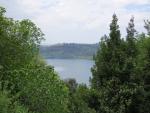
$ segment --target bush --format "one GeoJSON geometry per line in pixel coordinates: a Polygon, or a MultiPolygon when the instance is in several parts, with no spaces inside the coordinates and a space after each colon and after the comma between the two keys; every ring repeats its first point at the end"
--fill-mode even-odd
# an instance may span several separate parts
{"type": "Polygon", "coordinates": [[[11,100],[8,96],[8,92],[6,91],[0,91],[0,113],[10,113],[11,109],[10,111],[11,100]]]}
{"type": "Polygon", "coordinates": [[[37,67],[37,69],[23,69],[19,71],[17,70],[13,72],[8,73],[6,74],[11,74],[8,76],[11,76],[9,81],[11,81],[11,84],[15,84],[15,91],[12,92],[15,93],[18,91],[20,91],[20,97],[19,99],[21,103],[22,104],[26,107],[30,109],[29,110],[33,112],[44,113],[66,113],[67,111],[67,105],[68,99],[67,101],[68,95],[68,90],[64,83],[60,80],[58,76],[51,67],[43,66],[41,67],[37,67]]]}

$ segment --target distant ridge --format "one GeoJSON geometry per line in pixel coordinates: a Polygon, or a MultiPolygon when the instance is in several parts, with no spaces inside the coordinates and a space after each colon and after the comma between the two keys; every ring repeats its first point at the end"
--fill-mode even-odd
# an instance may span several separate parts
{"type": "Polygon", "coordinates": [[[99,45],[97,44],[99,43],[93,44],[85,44],[69,43],[58,43],[60,44],[50,45],[41,45],[40,48],[40,52],[43,57],[47,59],[49,58],[50,59],[92,59],[94,54],[95,54],[97,50],[99,45]]]}

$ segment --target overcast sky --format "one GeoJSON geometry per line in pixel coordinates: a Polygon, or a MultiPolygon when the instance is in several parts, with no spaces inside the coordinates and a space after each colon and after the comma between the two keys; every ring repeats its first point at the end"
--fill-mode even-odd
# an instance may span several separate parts
{"type": "Polygon", "coordinates": [[[17,19],[30,19],[38,25],[41,29],[45,35],[45,39],[47,39],[42,43],[45,44],[51,44],[67,42],[67,43],[71,42],[80,43],[97,43],[104,34],[108,34],[109,32],[109,25],[112,19],[112,13],[116,13],[119,19],[119,23],[122,35],[123,36],[125,36],[126,32],[126,27],[130,18],[131,18],[132,14],[135,18],[136,29],[139,31],[144,31],[143,27],[144,25],[143,20],[146,19],[150,19],[150,0],[0,0],[0,6],[2,6],[6,8],[7,12],[7,16],[17,19]]]}

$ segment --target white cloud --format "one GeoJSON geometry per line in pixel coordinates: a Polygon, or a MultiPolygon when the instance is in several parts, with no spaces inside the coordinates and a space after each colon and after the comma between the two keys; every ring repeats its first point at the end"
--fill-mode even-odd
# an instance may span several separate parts
{"type": "Polygon", "coordinates": [[[45,43],[54,43],[72,41],[84,43],[83,42],[91,43],[99,41],[100,36],[101,36],[106,33],[108,33],[109,28],[109,24],[111,20],[111,17],[114,12],[118,15],[120,27],[121,27],[121,31],[125,34],[125,28],[131,16],[133,15],[135,16],[136,24],[137,29],[142,30],[143,22],[143,20],[149,18],[150,12],[145,12],[138,10],[138,11],[134,9],[132,10],[127,8],[128,5],[136,4],[137,5],[149,5],[150,1],[150,0],[11,0],[5,1],[7,0],[0,0],[0,4],[1,2],[9,9],[8,11],[11,9],[15,9],[15,16],[13,17],[16,17],[18,11],[18,15],[25,15],[22,17],[28,17],[41,27],[43,31],[46,35],[47,42],[45,43]],[[10,4],[8,1],[14,1],[14,5],[7,5],[10,4]]]}

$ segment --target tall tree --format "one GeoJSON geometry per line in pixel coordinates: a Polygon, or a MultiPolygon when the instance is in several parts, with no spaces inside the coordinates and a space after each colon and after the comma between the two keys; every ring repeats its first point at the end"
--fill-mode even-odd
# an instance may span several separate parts
{"type": "Polygon", "coordinates": [[[138,113],[139,109],[137,108],[140,107],[139,102],[143,102],[140,99],[142,98],[141,93],[142,88],[140,84],[138,83],[141,83],[139,79],[137,80],[136,72],[137,70],[137,62],[136,57],[137,59],[138,52],[136,44],[135,35],[136,31],[134,27],[134,18],[132,17],[127,28],[127,40],[125,41],[121,38],[118,24],[117,23],[118,19],[114,13],[112,22],[110,25],[110,32],[109,37],[105,36],[103,38],[100,43],[100,46],[98,51],[95,57],[94,56],[95,63],[94,67],[92,69],[93,79],[92,77],[91,82],[92,88],[96,89],[99,93],[100,97],[99,98],[101,105],[101,111],[98,112],[111,113],[138,113]]]}
{"type": "Polygon", "coordinates": [[[91,81],[92,83],[92,87],[97,88],[97,89],[101,87],[105,84],[105,81],[111,79],[117,75],[115,74],[119,74],[119,69],[117,68],[121,68],[120,65],[122,64],[121,53],[120,49],[121,43],[122,42],[120,36],[119,26],[117,25],[117,21],[118,21],[117,17],[114,13],[112,23],[110,25],[110,31],[109,37],[105,36],[101,40],[99,49],[95,57],[94,56],[95,63],[94,67],[92,69],[93,77],[91,81]]]}
{"type": "Polygon", "coordinates": [[[101,111],[99,112],[110,113],[120,113],[125,111],[125,103],[126,104],[128,104],[128,100],[127,102],[124,101],[124,94],[123,89],[129,91],[123,84],[125,80],[124,79],[125,74],[124,73],[124,67],[126,59],[125,55],[124,46],[125,46],[124,42],[121,38],[119,27],[118,23],[117,25],[118,20],[116,15],[114,13],[112,22],[110,25],[110,32],[109,37],[105,36],[102,40],[100,44],[100,47],[95,58],[94,57],[95,63],[95,64],[93,68],[92,67],[93,78],[91,79],[92,87],[95,89],[99,90],[100,96],[101,107],[101,111]]]}
{"type": "Polygon", "coordinates": [[[130,20],[130,21],[126,30],[127,30],[127,39],[126,37],[127,41],[127,53],[128,57],[130,57],[135,58],[135,57],[137,54],[137,48],[135,42],[136,41],[135,38],[135,34],[136,32],[134,22],[134,18],[133,16],[130,20]]]}
{"type": "Polygon", "coordinates": [[[131,78],[133,78],[133,76],[136,66],[136,58],[138,54],[138,50],[136,44],[135,32],[136,33],[134,22],[134,18],[133,16],[130,20],[130,21],[127,28],[126,29],[127,33],[126,40],[126,49],[125,47],[126,55],[126,65],[125,69],[126,77],[126,81],[131,82],[131,78]]]}
{"type": "Polygon", "coordinates": [[[126,110],[126,113],[139,113],[140,111],[140,104],[142,101],[142,89],[141,85],[142,79],[139,78],[140,74],[139,76],[139,69],[137,67],[137,57],[139,53],[138,54],[137,41],[136,36],[135,36],[137,32],[136,33],[134,22],[134,18],[133,16],[130,20],[130,21],[126,30],[127,30],[126,45],[126,64],[125,68],[126,78],[128,89],[132,89],[132,93],[127,93],[131,95],[129,97],[131,100],[130,104],[126,110]]]}
{"type": "Polygon", "coordinates": [[[140,102],[140,113],[148,113],[150,110],[150,36],[142,36],[144,37],[140,39],[138,45],[140,51],[139,55],[139,59],[141,60],[137,61],[140,63],[138,63],[140,70],[139,70],[142,83],[143,93],[143,102],[140,102]]]}
{"type": "Polygon", "coordinates": [[[150,37],[150,21],[148,20],[146,20],[144,21],[145,25],[144,26],[147,31],[147,33],[150,37]]]}

